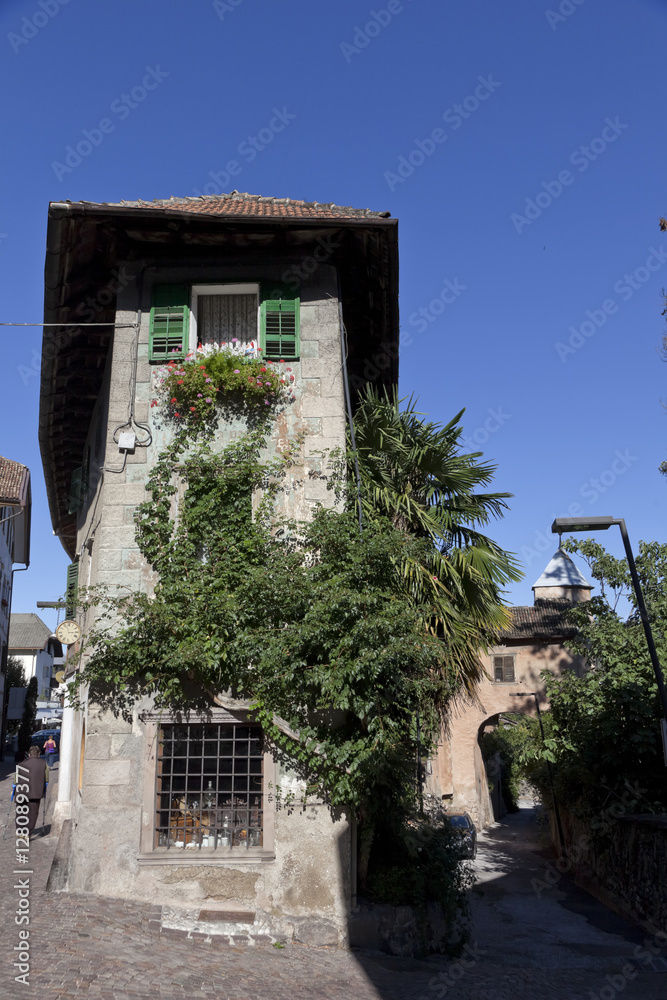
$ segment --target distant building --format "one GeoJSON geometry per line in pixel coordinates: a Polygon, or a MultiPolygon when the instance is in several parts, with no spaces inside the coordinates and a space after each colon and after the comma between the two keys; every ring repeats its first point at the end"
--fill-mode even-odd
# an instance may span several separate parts
{"type": "Polygon", "coordinates": [[[489,788],[489,778],[478,739],[484,729],[497,724],[501,714],[535,714],[535,699],[526,695],[532,692],[539,694],[541,710],[549,709],[541,671],[548,670],[557,676],[570,669],[581,675],[587,666],[584,659],[569,652],[563,643],[576,635],[576,628],[566,620],[566,613],[573,604],[591,599],[592,585],[583,576],[567,553],[559,548],[533,587],[534,605],[511,607],[512,625],[500,637],[500,642],[481,658],[490,677],[479,685],[475,703],[460,706],[451,719],[448,732],[432,764],[433,772],[427,783],[427,792],[449,807],[468,810],[478,826],[486,826],[496,818],[489,788]]]}
{"type": "Polygon", "coordinates": [[[62,657],[62,645],[44,622],[34,613],[11,614],[9,637],[9,655],[23,662],[24,672],[27,680],[34,676],[38,682],[38,717],[44,717],[44,710],[60,706],[52,697],[51,679],[53,674],[54,659],[62,657]]]}
{"type": "Polygon", "coordinates": [[[0,753],[4,745],[6,692],[5,685],[14,566],[20,564],[29,565],[31,506],[30,472],[26,466],[0,456],[0,753]]]}

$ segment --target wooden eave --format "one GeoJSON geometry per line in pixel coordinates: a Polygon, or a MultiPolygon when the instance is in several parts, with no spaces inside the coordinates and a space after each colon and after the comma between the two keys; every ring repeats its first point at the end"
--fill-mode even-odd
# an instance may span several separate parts
{"type": "Polygon", "coordinates": [[[71,471],[81,463],[95,402],[101,389],[109,348],[112,342],[116,308],[115,299],[97,313],[95,321],[109,325],[91,328],[72,323],[76,308],[107,285],[116,266],[137,263],[156,268],[218,265],[223,250],[225,266],[248,267],[267,263],[268,256],[286,266],[299,263],[319,239],[333,238],[337,245],[326,261],[338,270],[348,341],[348,369],[355,403],[361,384],[370,381],[389,390],[398,383],[398,230],[395,218],[320,219],[200,215],[156,207],[142,208],[55,202],[49,209],[45,274],[44,322],[57,325],[44,327],[39,438],[53,528],[71,558],[76,548],[76,516],[67,513],[71,471]]]}

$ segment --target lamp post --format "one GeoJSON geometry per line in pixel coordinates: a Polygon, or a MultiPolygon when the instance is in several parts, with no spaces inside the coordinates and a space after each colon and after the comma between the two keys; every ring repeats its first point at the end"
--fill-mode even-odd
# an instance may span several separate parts
{"type": "MultiPolygon", "coordinates": [[[[554,790],[553,778],[550,761],[545,758],[557,826],[561,856],[566,854],[565,842],[560,813],[554,790]]],[[[539,701],[538,694],[534,692],[516,692],[511,695],[513,697],[534,697],[543,744],[545,747],[545,735],[539,701]]]]}
{"type": "Polygon", "coordinates": [[[637,602],[645,634],[650,657],[657,683],[662,710],[661,730],[665,763],[667,767],[667,694],[660,664],[655,645],[636,567],[624,519],[616,519],[610,516],[600,516],[587,518],[556,518],[552,525],[552,532],[561,535],[565,532],[577,532],[601,530],[607,530],[613,525],[619,525],[637,602]]]}

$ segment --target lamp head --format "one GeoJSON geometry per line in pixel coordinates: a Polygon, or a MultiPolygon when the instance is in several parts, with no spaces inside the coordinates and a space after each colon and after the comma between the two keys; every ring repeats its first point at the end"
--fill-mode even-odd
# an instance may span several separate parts
{"type": "Polygon", "coordinates": [[[556,518],[553,522],[551,529],[553,533],[562,534],[566,532],[579,532],[588,531],[607,530],[613,525],[620,522],[611,516],[597,516],[599,517],[579,518],[556,518]]]}

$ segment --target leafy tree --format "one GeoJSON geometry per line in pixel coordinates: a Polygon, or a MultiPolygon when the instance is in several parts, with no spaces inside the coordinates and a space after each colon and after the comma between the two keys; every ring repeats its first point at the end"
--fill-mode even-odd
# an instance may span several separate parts
{"type": "Polygon", "coordinates": [[[542,744],[538,721],[529,716],[518,714],[501,716],[498,725],[489,731],[482,734],[480,744],[483,755],[486,761],[499,752],[502,767],[501,778],[501,793],[508,812],[517,812],[521,781],[533,778],[536,765],[541,756],[542,744]]]}
{"type": "MultiPolygon", "coordinates": [[[[22,688],[27,686],[23,663],[18,657],[9,656],[7,659],[7,665],[5,677],[5,712],[9,699],[10,689],[13,687],[22,688]]],[[[19,722],[10,720],[7,724],[8,732],[14,732],[18,728],[19,722]]]]}
{"type": "MultiPolygon", "coordinates": [[[[418,719],[422,753],[433,751],[451,700],[480,671],[478,644],[503,618],[499,600],[499,585],[516,573],[508,557],[473,526],[503,508],[502,495],[475,495],[473,486],[490,478],[491,470],[468,458],[456,464],[454,453],[459,431],[450,426],[443,437],[432,424],[418,447],[417,418],[412,409],[405,422],[416,443],[394,443],[394,489],[400,491],[399,460],[417,465],[410,475],[415,495],[410,518],[364,492],[364,526],[361,538],[353,502],[343,477],[332,482],[341,505],[316,509],[309,523],[280,520],[274,503],[296,454],[289,449],[275,461],[261,461],[268,425],[265,421],[221,452],[212,451],[210,427],[191,422],[181,427],[158,459],[147,485],[150,499],[137,510],[136,537],[140,551],[155,573],[155,594],[93,595],[100,610],[97,627],[89,637],[90,658],[78,680],[95,703],[128,716],[142,697],[175,714],[243,699],[273,746],[306,781],[308,790],[335,806],[354,808],[362,823],[360,874],[363,882],[378,821],[389,818],[396,836],[407,836],[407,818],[414,809],[418,719]],[[442,452],[438,463],[416,453],[438,446],[442,452]],[[440,476],[435,493],[418,480],[440,476]],[[177,503],[177,479],[187,486],[177,503]],[[428,505],[437,506],[438,515],[429,516],[428,505]],[[446,514],[446,497],[451,498],[451,516],[446,514]]],[[[362,432],[363,471],[376,462],[362,432]]]]}
{"type": "MultiPolygon", "coordinates": [[[[588,559],[593,577],[600,581],[604,595],[574,606],[567,616],[579,628],[576,637],[566,643],[573,652],[586,656],[591,668],[580,678],[570,671],[559,678],[544,674],[552,713],[546,715],[548,750],[533,750],[532,760],[552,759],[556,790],[559,799],[589,814],[599,809],[608,798],[620,797],[629,787],[640,789],[644,809],[659,809],[667,805],[667,794],[660,728],[661,710],[655,678],[633,592],[627,588],[629,574],[625,560],[616,560],[590,538],[584,541],[567,540],[563,547],[588,559]],[[634,607],[626,621],[614,609],[621,593],[628,598],[634,607]]],[[[641,542],[636,562],[660,662],[667,663],[667,637],[664,630],[667,617],[667,545],[641,542]]]]}
{"type": "Polygon", "coordinates": [[[370,386],[363,395],[354,420],[357,453],[349,453],[348,475],[353,482],[355,471],[354,458],[358,458],[361,487],[359,498],[364,519],[371,520],[379,514],[387,517],[398,530],[429,542],[418,559],[408,552],[401,561],[400,572],[416,601],[432,601],[431,628],[445,640],[448,666],[463,690],[472,695],[484,672],[479,653],[496,639],[498,630],[509,625],[508,613],[502,599],[503,587],[522,577],[516,561],[480,530],[494,517],[502,516],[511,494],[484,491],[494,476],[495,465],[479,461],[481,453],[461,454],[460,445],[462,411],[445,425],[424,420],[416,408],[416,401],[411,396],[401,410],[397,396],[382,396],[370,386]]]}
{"type": "Polygon", "coordinates": [[[12,687],[22,688],[27,686],[23,662],[18,657],[10,656],[7,659],[7,665],[5,677],[5,687],[7,691],[12,687]]]}
{"type": "Polygon", "coordinates": [[[28,683],[27,687],[23,714],[18,733],[18,748],[19,752],[27,753],[30,747],[32,734],[37,728],[37,720],[36,716],[38,692],[38,683],[37,678],[33,676],[28,683]]]}

